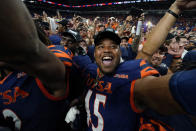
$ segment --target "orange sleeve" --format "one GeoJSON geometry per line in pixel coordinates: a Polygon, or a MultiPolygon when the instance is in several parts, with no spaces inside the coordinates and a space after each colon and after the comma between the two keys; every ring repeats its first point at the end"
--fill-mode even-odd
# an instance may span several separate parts
{"type": "Polygon", "coordinates": [[[142,60],[140,63],[140,69],[141,67],[140,75],[141,73],[141,78],[145,78],[144,77],[158,74],[160,73],[152,67],[147,64],[145,60],[142,60]]]}
{"type": "Polygon", "coordinates": [[[44,96],[50,100],[54,101],[58,101],[63,100],[67,98],[69,93],[69,80],[70,72],[67,68],[66,79],[67,77],[66,82],[66,88],[65,95],[61,97],[56,97],[49,93],[47,89],[46,89],[41,81],[37,78],[35,80],[37,85],[40,89],[44,96]]]}
{"type": "Polygon", "coordinates": [[[134,94],[135,84],[136,80],[135,80],[131,83],[130,96],[130,104],[133,111],[137,113],[141,113],[144,111],[142,110],[137,108],[135,104],[134,98],[134,94]]]}

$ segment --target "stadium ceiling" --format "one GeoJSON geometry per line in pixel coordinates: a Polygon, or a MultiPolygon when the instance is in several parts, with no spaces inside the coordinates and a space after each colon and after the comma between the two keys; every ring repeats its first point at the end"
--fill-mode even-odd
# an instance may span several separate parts
{"type": "MultiPolygon", "coordinates": [[[[124,0],[52,0],[50,1],[57,2],[64,4],[74,5],[78,5],[91,4],[102,3],[106,3],[115,2],[126,1],[124,0]]],[[[128,0],[131,1],[145,2],[148,1],[169,1],[167,0],[128,0]]]]}
{"type": "Polygon", "coordinates": [[[173,0],[21,0],[24,1],[26,5],[35,6],[42,6],[52,8],[60,9],[67,10],[65,9],[74,10],[96,10],[110,10],[117,9],[122,10],[120,9],[125,9],[125,10],[131,7],[134,7],[142,9],[167,9],[173,0]],[[157,6],[158,5],[160,6],[157,6]]]}
{"type": "MultiPolygon", "coordinates": [[[[69,14],[75,14],[73,13],[80,14],[84,14],[88,15],[97,14],[103,14],[107,15],[116,14],[116,15],[129,14],[130,10],[133,10],[130,8],[143,9],[145,13],[150,14],[155,14],[159,15],[164,13],[169,7],[173,2],[174,0],[125,0],[22,0],[27,6],[30,11],[32,12],[36,12],[40,14],[43,10],[51,13],[56,14],[56,10],[58,10],[62,13],[69,14]],[[110,5],[107,3],[115,3],[122,2],[120,3],[124,2],[131,1],[131,3],[119,4],[114,4],[110,5]],[[106,5],[100,6],[92,6],[88,7],[87,5],[92,5],[99,4],[102,3],[106,3],[106,5]],[[81,8],[76,7],[76,8],[71,6],[80,6],[83,5],[81,8]],[[61,5],[68,5],[71,7],[66,7],[61,5]]],[[[189,11],[189,12],[185,14],[185,16],[190,17],[194,16],[196,10],[192,11],[189,11]]],[[[133,13],[132,15],[139,13],[136,11],[130,11],[133,13]]]]}
{"type": "MultiPolygon", "coordinates": [[[[104,3],[116,2],[127,1],[125,0],[42,0],[45,1],[50,1],[62,4],[73,5],[80,5],[89,4],[104,3]]],[[[140,3],[145,2],[143,3],[147,2],[151,2],[155,1],[154,2],[158,1],[162,2],[167,1],[174,1],[172,0],[126,0],[129,1],[134,1],[140,3]]],[[[38,1],[36,0],[21,0],[24,1],[32,1],[30,2],[34,1],[38,1]]]]}

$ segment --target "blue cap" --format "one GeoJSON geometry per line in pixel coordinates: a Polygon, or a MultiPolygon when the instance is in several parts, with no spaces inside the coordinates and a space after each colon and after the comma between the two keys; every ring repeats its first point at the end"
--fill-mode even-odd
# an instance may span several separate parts
{"type": "Polygon", "coordinates": [[[196,63],[196,50],[192,50],[188,52],[187,52],[185,56],[184,57],[182,62],[184,63],[185,62],[194,62],[195,61],[196,63]]]}
{"type": "Polygon", "coordinates": [[[61,38],[59,37],[61,36],[55,35],[51,35],[49,38],[52,43],[52,44],[56,45],[60,45],[61,38]]]}

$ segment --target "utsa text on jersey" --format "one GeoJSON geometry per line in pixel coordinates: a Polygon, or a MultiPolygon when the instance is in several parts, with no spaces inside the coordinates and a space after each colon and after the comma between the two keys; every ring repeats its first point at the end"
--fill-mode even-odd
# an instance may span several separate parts
{"type": "Polygon", "coordinates": [[[101,92],[105,92],[109,94],[112,94],[112,89],[111,91],[112,83],[110,82],[106,82],[97,80],[99,81],[95,82],[95,79],[90,77],[90,73],[88,76],[87,82],[87,86],[91,87],[93,90],[95,87],[96,90],[101,92]]]}
{"type": "Polygon", "coordinates": [[[17,98],[20,96],[24,99],[25,97],[29,96],[29,93],[25,91],[20,89],[21,88],[17,86],[17,87],[14,88],[14,90],[7,90],[3,92],[0,92],[0,96],[1,96],[3,100],[5,100],[5,102],[3,102],[3,104],[8,105],[12,103],[15,103],[17,98]]]}

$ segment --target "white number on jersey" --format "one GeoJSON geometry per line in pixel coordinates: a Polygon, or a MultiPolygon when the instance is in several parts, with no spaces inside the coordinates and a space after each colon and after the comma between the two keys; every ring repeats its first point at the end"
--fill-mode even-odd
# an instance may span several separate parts
{"type": "Polygon", "coordinates": [[[90,123],[92,124],[92,130],[95,131],[102,131],[104,127],[104,120],[102,116],[99,111],[99,108],[100,104],[103,104],[103,107],[105,107],[106,99],[107,97],[104,95],[97,93],[96,92],[96,96],[94,102],[94,114],[98,119],[98,124],[96,128],[91,121],[91,115],[89,106],[90,106],[89,104],[92,93],[92,90],[89,90],[85,98],[85,104],[87,115],[87,123],[89,127],[90,123]]]}
{"type": "Polygon", "coordinates": [[[4,117],[4,119],[8,118],[9,117],[13,118],[13,122],[15,123],[15,130],[20,130],[21,128],[21,120],[19,118],[12,110],[8,109],[4,109],[2,112],[2,113],[4,117]]]}

